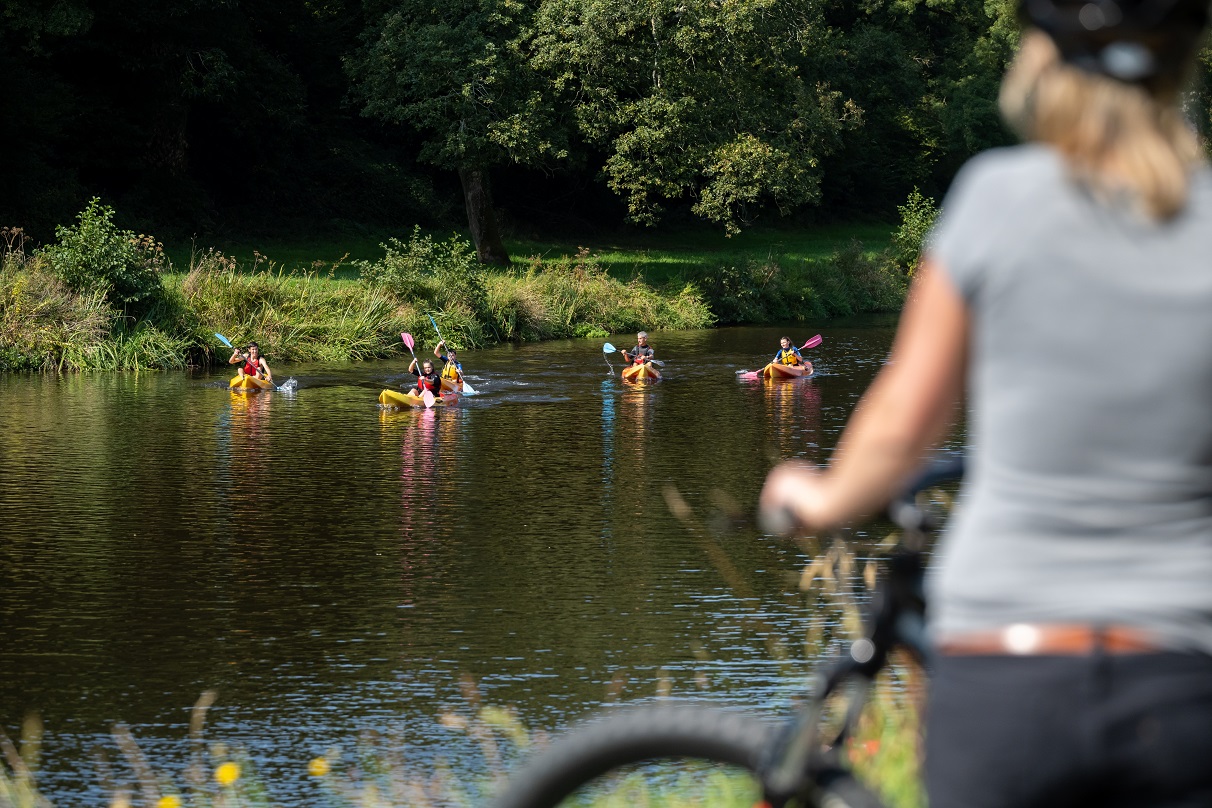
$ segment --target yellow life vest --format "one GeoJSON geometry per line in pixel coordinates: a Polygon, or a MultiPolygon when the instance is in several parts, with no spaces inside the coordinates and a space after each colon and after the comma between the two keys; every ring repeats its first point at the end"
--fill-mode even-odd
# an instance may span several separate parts
{"type": "Polygon", "coordinates": [[[452,362],[447,362],[443,368],[441,377],[457,381],[459,373],[456,365],[452,362]]]}
{"type": "Polygon", "coordinates": [[[801,364],[801,359],[796,354],[793,349],[784,350],[780,349],[780,362],[785,365],[796,365],[801,364]]]}

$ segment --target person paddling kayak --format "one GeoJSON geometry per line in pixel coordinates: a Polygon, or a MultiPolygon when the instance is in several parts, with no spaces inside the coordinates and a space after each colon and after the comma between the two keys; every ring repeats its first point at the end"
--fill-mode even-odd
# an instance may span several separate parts
{"type": "Polygon", "coordinates": [[[237,379],[247,376],[272,382],[272,373],[264,357],[260,355],[259,346],[254,342],[249,344],[247,354],[236,348],[229,360],[229,364],[241,364],[237,371],[237,379]]]}
{"type": "Polygon", "coordinates": [[[440,340],[434,350],[434,355],[443,361],[443,369],[440,376],[457,387],[462,384],[463,376],[461,363],[456,360],[457,351],[453,348],[447,348],[443,351],[446,345],[444,340],[440,340]]]}
{"type": "Polygon", "coordinates": [[[795,347],[789,338],[785,336],[780,339],[780,350],[777,352],[772,360],[773,363],[785,365],[803,365],[804,361],[799,349],[795,347]]]}
{"type": "Polygon", "coordinates": [[[436,397],[442,393],[441,384],[441,378],[435,371],[432,361],[426,360],[422,363],[419,371],[417,367],[418,360],[414,357],[407,371],[417,377],[417,382],[411,391],[413,395],[420,396],[427,390],[436,397]]]}
{"type": "Polygon", "coordinates": [[[654,358],[655,352],[653,348],[648,345],[648,336],[646,332],[642,331],[637,333],[637,345],[631,349],[621,351],[626,361],[633,364],[645,364],[651,362],[654,358]]]}

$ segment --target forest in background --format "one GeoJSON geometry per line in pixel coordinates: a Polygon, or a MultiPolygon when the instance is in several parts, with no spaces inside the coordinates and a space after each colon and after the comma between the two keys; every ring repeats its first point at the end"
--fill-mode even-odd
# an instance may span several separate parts
{"type": "Polygon", "coordinates": [[[19,226],[41,244],[96,196],[116,209],[120,224],[165,240],[398,232],[421,226],[469,228],[482,261],[504,261],[497,234],[526,238],[705,222],[729,233],[755,223],[805,225],[829,221],[892,220],[914,186],[938,199],[962,161],[979,150],[1010,141],[994,109],[997,83],[1018,36],[1007,0],[836,0],[820,5],[780,0],[451,0],[438,4],[413,0],[6,0],[0,15],[0,77],[6,92],[0,124],[0,225],[19,226]]]}

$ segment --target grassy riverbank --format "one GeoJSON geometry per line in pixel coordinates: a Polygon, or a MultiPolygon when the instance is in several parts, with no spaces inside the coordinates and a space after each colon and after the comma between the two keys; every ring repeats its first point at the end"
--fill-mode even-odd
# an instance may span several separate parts
{"type": "MultiPolygon", "coordinates": [[[[178,369],[226,361],[213,332],[241,341],[255,340],[276,361],[341,361],[399,356],[401,330],[429,337],[428,314],[433,314],[453,344],[470,349],[500,342],[595,336],[633,331],[702,328],[718,324],[779,322],[900,309],[908,276],[887,246],[888,227],[866,226],[794,233],[754,233],[730,243],[715,235],[671,235],[647,244],[603,243],[594,247],[518,242],[515,254],[530,255],[504,270],[478,266],[470,244],[456,235],[441,241],[415,230],[407,239],[387,239],[371,257],[301,259],[297,249],[286,261],[255,250],[241,258],[214,249],[190,250],[185,264],[173,263],[155,238],[116,229],[111,210],[94,201],[73,226],[59,228],[55,244],[29,250],[19,230],[5,228],[0,258],[0,371],[58,370],[178,369]]],[[[318,254],[333,256],[339,245],[313,245],[318,254]]]]}

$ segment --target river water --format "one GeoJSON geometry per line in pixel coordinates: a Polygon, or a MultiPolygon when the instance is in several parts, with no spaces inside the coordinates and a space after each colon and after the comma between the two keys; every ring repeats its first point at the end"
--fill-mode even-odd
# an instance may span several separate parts
{"type": "Polygon", "coordinates": [[[784,709],[809,668],[802,641],[822,612],[795,589],[803,557],[797,546],[743,528],[717,535],[727,565],[703,538],[671,515],[663,491],[672,485],[699,515],[710,517],[724,496],[751,508],[766,471],[777,458],[826,459],[851,408],[888,352],[892,325],[888,321],[814,328],[746,328],[653,334],[658,357],[667,361],[664,381],[649,388],[627,388],[607,366],[599,339],[507,346],[461,356],[478,394],[449,409],[385,412],[375,404],[379,388],[403,382],[405,361],[275,367],[275,376],[299,380],[295,393],[229,394],[224,372],[0,377],[0,728],[13,737],[27,712],[37,711],[46,727],[41,783],[59,805],[109,804],[93,775],[93,747],[109,747],[112,724],[125,721],[155,765],[170,773],[180,764],[191,706],[204,689],[220,694],[208,718],[208,737],[245,749],[282,804],[309,804],[306,761],[368,728],[403,734],[415,759],[475,760],[458,733],[439,726],[438,716],[465,706],[459,680],[470,676],[487,702],[513,706],[529,727],[559,729],[611,698],[649,698],[662,687],[774,712],[784,709]],[[761,367],[785,331],[800,344],[820,330],[813,379],[776,383],[738,381],[735,371],[761,367]]]}

